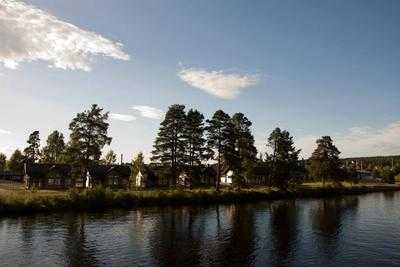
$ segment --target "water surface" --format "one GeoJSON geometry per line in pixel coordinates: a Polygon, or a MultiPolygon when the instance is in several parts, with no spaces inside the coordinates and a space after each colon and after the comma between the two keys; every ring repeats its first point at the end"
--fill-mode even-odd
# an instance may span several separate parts
{"type": "Polygon", "coordinates": [[[349,196],[332,199],[304,200],[292,200],[234,205],[223,205],[203,207],[145,208],[128,211],[109,211],[101,213],[61,213],[9,218],[0,218],[0,266],[81,266],[208,266],[400,266],[400,193],[388,192],[371,194],[360,196],[349,196]]]}

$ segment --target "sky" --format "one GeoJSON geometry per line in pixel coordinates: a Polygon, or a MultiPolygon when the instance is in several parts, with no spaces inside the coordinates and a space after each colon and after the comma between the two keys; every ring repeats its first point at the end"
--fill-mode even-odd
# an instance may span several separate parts
{"type": "Polygon", "coordinates": [[[302,150],[302,157],[308,157],[315,147],[316,139],[324,135],[330,135],[341,152],[341,157],[388,155],[400,154],[400,1],[345,0],[329,1],[310,0],[296,1],[199,1],[69,0],[30,0],[22,1],[0,0],[0,151],[9,155],[17,148],[24,149],[29,133],[40,130],[42,145],[53,130],[59,130],[69,137],[68,125],[76,113],[87,110],[94,102],[110,112],[110,134],[113,138],[111,145],[103,150],[112,149],[127,160],[140,151],[149,157],[159,125],[168,106],[179,103],[202,111],[208,119],[219,108],[231,114],[242,111],[253,123],[252,128],[259,151],[265,151],[266,138],[275,127],[288,130],[294,137],[296,147],[302,150]]]}

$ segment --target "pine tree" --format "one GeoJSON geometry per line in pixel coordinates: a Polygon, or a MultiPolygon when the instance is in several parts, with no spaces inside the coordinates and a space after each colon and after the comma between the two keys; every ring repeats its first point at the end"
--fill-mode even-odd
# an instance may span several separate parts
{"type": "Polygon", "coordinates": [[[190,172],[190,178],[193,178],[200,168],[203,162],[207,157],[204,134],[205,129],[204,124],[204,116],[199,111],[190,109],[186,116],[186,121],[184,129],[184,133],[183,137],[185,146],[185,164],[190,172]]]}
{"type": "Polygon", "coordinates": [[[298,157],[301,150],[297,150],[294,146],[293,138],[288,131],[284,130],[283,131],[279,128],[277,128],[269,135],[267,146],[272,150],[272,154],[268,155],[268,160],[271,166],[271,175],[272,181],[274,185],[280,188],[286,189],[289,184],[290,180],[294,178],[293,176],[298,173],[299,165],[299,161],[298,157]]]}
{"type": "Polygon", "coordinates": [[[28,146],[24,149],[24,153],[27,160],[31,162],[35,162],[39,159],[40,155],[40,142],[39,131],[33,131],[29,136],[28,141],[27,139],[28,146]]]}
{"type": "Polygon", "coordinates": [[[340,152],[334,144],[330,136],[324,136],[316,141],[317,147],[313,153],[310,159],[310,175],[316,179],[322,179],[324,186],[327,179],[331,179],[338,182],[338,175],[340,172],[340,160],[339,158],[340,152]]]}
{"type": "Polygon", "coordinates": [[[67,149],[67,156],[68,160],[74,167],[74,173],[77,175],[83,175],[91,165],[98,163],[101,156],[101,152],[104,146],[111,143],[112,138],[107,135],[108,131],[109,123],[107,123],[108,116],[108,112],[104,113],[102,108],[99,107],[94,103],[91,108],[92,109],[77,114],[68,127],[71,131],[70,138],[67,149]]]}
{"type": "Polygon", "coordinates": [[[254,144],[254,137],[251,132],[251,121],[241,113],[237,113],[232,116],[232,123],[234,127],[235,148],[234,161],[235,166],[234,170],[236,179],[237,186],[241,184],[247,179],[251,179],[253,175],[253,171],[254,165],[257,159],[257,150],[254,144]]]}
{"type": "Polygon", "coordinates": [[[41,157],[41,161],[45,163],[60,163],[63,161],[63,157],[65,152],[65,145],[64,138],[63,134],[55,130],[48,137],[46,142],[46,146],[42,149],[41,157]]]}
{"type": "Polygon", "coordinates": [[[161,123],[159,131],[154,144],[154,149],[152,152],[152,161],[161,163],[164,167],[168,175],[170,186],[175,186],[178,174],[185,161],[185,149],[184,130],[186,121],[185,106],[176,104],[169,107],[164,119],[161,123]]]}
{"type": "Polygon", "coordinates": [[[209,151],[213,151],[212,158],[217,161],[217,176],[215,182],[215,186],[217,191],[219,191],[220,183],[220,179],[222,171],[223,166],[231,167],[234,157],[234,128],[232,122],[231,124],[230,116],[223,111],[218,109],[214,114],[211,120],[207,120],[207,144],[209,151]]]}

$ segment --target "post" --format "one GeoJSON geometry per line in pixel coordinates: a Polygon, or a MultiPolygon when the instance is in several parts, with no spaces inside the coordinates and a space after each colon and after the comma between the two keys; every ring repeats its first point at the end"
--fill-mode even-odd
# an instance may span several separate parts
{"type": "Polygon", "coordinates": [[[121,152],[120,159],[120,165],[124,164],[123,163],[123,155],[121,152]]]}

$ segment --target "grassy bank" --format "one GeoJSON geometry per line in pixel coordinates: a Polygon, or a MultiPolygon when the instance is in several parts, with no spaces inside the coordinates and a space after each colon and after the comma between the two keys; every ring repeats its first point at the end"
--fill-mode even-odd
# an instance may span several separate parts
{"type": "Polygon", "coordinates": [[[20,185],[0,183],[0,216],[8,214],[17,213],[21,214],[25,213],[67,210],[88,210],[112,208],[128,208],[144,206],[181,205],[188,204],[197,205],[201,205],[221,203],[233,203],[296,198],[310,198],[333,197],[338,195],[355,194],[362,194],[375,192],[400,190],[400,185],[384,185],[380,184],[370,185],[356,185],[344,184],[341,186],[325,185],[314,183],[305,184],[289,191],[281,191],[275,188],[261,187],[240,190],[222,189],[220,193],[212,189],[177,190],[154,190],[132,191],[113,191],[101,188],[82,191],[70,190],[72,191],[53,191],[49,190],[31,191],[24,190],[20,185]]]}

